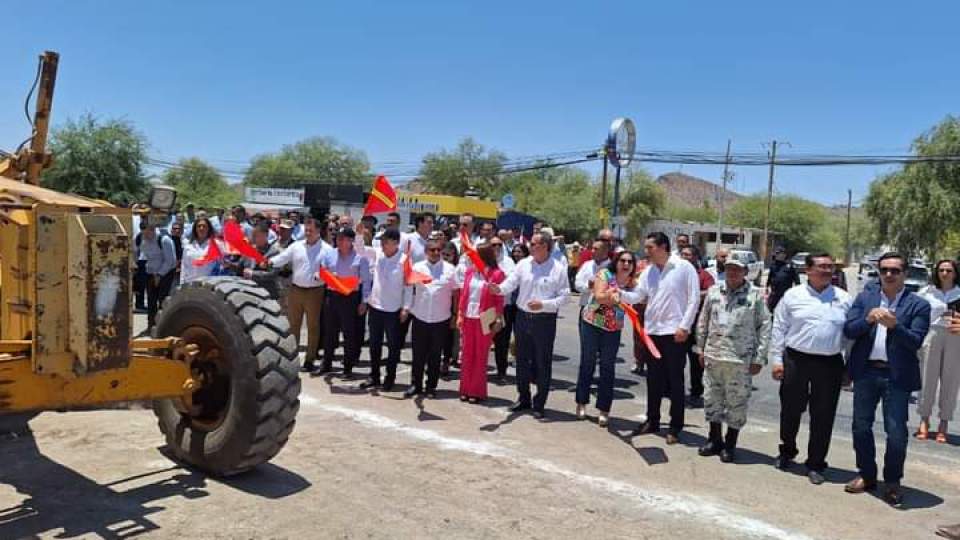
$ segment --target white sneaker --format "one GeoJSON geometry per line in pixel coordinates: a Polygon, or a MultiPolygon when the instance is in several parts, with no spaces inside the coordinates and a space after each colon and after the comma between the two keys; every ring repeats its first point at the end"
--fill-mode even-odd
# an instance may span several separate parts
{"type": "Polygon", "coordinates": [[[578,420],[582,420],[586,419],[586,408],[585,406],[581,404],[577,404],[576,411],[576,416],[578,420]]]}
{"type": "Polygon", "coordinates": [[[601,427],[606,427],[608,424],[608,417],[607,413],[601,412],[600,413],[598,417],[598,425],[601,427]]]}

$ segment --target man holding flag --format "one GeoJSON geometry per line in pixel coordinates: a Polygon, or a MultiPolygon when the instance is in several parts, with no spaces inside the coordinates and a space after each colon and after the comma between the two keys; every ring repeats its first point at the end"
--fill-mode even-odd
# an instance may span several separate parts
{"type": "Polygon", "coordinates": [[[324,261],[332,252],[332,248],[320,238],[320,224],[313,218],[307,218],[304,225],[305,236],[303,240],[296,241],[281,253],[269,259],[269,265],[280,268],[288,264],[292,267],[291,285],[287,297],[287,313],[291,331],[299,344],[303,316],[307,318],[308,341],[302,371],[311,372],[315,369],[315,361],[319,351],[321,334],[320,329],[321,313],[324,303],[324,284],[318,277],[318,272],[324,261]]]}

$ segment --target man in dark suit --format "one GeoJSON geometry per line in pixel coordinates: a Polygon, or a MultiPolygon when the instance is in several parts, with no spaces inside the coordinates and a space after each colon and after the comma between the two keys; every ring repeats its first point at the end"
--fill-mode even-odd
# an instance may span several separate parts
{"type": "Polygon", "coordinates": [[[873,431],[877,403],[881,403],[887,439],[883,473],[885,486],[882,498],[891,505],[900,505],[903,499],[900,483],[903,474],[908,438],[907,422],[909,395],[922,387],[918,353],[930,326],[930,304],[915,294],[905,290],[906,258],[898,253],[887,253],[878,260],[880,284],[869,286],[859,294],[848,314],[844,329],[845,336],[855,341],[847,367],[854,384],[853,439],[859,476],[846,485],[845,490],[850,493],[863,493],[877,488],[877,469],[873,431]]]}

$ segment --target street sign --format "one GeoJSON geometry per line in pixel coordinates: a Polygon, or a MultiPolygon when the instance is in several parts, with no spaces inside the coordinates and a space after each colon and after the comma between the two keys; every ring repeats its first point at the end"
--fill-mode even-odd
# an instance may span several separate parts
{"type": "Polygon", "coordinates": [[[245,194],[246,201],[253,203],[266,204],[274,204],[294,206],[303,206],[305,189],[267,188],[246,187],[245,194]]]}
{"type": "Polygon", "coordinates": [[[508,193],[503,196],[501,200],[501,207],[508,210],[514,208],[515,203],[515,199],[512,194],[508,193]]]}

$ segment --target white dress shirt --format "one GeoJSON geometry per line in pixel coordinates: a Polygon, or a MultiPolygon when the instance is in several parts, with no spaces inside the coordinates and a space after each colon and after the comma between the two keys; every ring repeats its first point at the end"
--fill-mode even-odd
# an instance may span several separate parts
{"type": "MultiPolygon", "coordinates": [[[[887,329],[883,324],[876,323],[876,329],[874,341],[869,359],[887,362],[888,360],[886,346],[887,329]]],[[[893,313],[895,313],[905,291],[905,289],[901,289],[897,294],[892,302],[890,301],[886,294],[881,291],[881,302],[879,307],[887,309],[893,313]]]]}
{"type": "Polygon", "coordinates": [[[424,238],[417,232],[406,234],[401,235],[400,247],[400,251],[407,254],[407,247],[410,247],[409,255],[413,264],[426,260],[426,248],[428,240],[424,238]]]}
{"type": "Polygon", "coordinates": [[[501,293],[506,296],[518,288],[517,307],[524,312],[533,313],[557,313],[560,308],[567,300],[569,293],[569,284],[567,274],[567,266],[549,256],[543,263],[537,263],[533,257],[527,257],[518,263],[514,272],[505,279],[500,285],[501,293]],[[538,310],[531,309],[527,304],[535,299],[542,303],[542,307],[538,310]]]}
{"type": "Polygon", "coordinates": [[[449,320],[452,314],[453,295],[457,288],[455,267],[451,264],[442,260],[433,265],[427,260],[413,264],[413,270],[428,275],[433,279],[429,284],[418,283],[413,288],[413,292],[406,305],[415,318],[425,323],[437,323],[449,320]]]}
{"type": "Polygon", "coordinates": [[[410,287],[405,285],[402,263],[405,255],[398,250],[393,256],[389,257],[384,254],[382,250],[377,250],[375,263],[372,267],[372,288],[367,300],[370,306],[380,311],[389,312],[397,312],[405,306],[405,295],[410,295],[410,287]]]}
{"type": "Polygon", "coordinates": [[[945,292],[941,290],[934,285],[929,285],[919,292],[919,296],[928,302],[931,305],[930,326],[947,327],[947,322],[944,316],[948,308],[949,304],[960,300],[960,287],[956,286],[945,292]]]}
{"type": "Polygon", "coordinates": [[[319,270],[327,256],[334,250],[323,239],[319,239],[313,244],[309,246],[305,240],[299,240],[288,246],[284,251],[269,260],[274,267],[280,267],[290,264],[292,269],[292,285],[303,288],[313,288],[323,286],[323,282],[318,276],[319,270]]]}
{"type": "MultiPolygon", "coordinates": [[[[498,266],[500,270],[504,272],[506,278],[516,270],[516,264],[506,250],[500,249],[501,255],[498,261],[498,266]]],[[[512,295],[504,296],[504,306],[513,305],[513,300],[512,295]]]]}
{"type": "Polygon", "coordinates": [[[826,356],[838,355],[844,348],[843,328],[846,321],[846,315],[852,304],[851,296],[842,289],[829,285],[820,294],[808,284],[794,286],[787,291],[776,307],[770,342],[769,359],[773,365],[782,365],[785,348],[790,348],[803,353],[826,356]]]}
{"type": "Polygon", "coordinates": [[[465,309],[465,317],[473,319],[476,319],[480,317],[480,304],[482,293],[486,283],[480,276],[474,275],[470,281],[467,299],[467,305],[465,309]]]}
{"type": "Polygon", "coordinates": [[[640,302],[646,301],[644,324],[647,334],[656,336],[674,335],[679,328],[688,331],[692,329],[700,301],[699,279],[696,269],[687,261],[675,255],[670,255],[662,270],[655,264],[650,264],[641,274],[636,290],[640,295],[640,302]]]}
{"type": "Polygon", "coordinates": [[[216,265],[216,261],[210,262],[201,266],[194,265],[193,262],[206,256],[209,246],[210,239],[202,243],[192,241],[184,242],[181,262],[180,283],[182,284],[211,275],[216,265]]]}
{"type": "Polygon", "coordinates": [[[579,304],[582,307],[588,305],[592,299],[592,283],[597,273],[601,270],[607,268],[610,264],[609,257],[598,263],[593,259],[587,261],[581,265],[575,277],[574,286],[577,291],[581,293],[579,304]]]}

